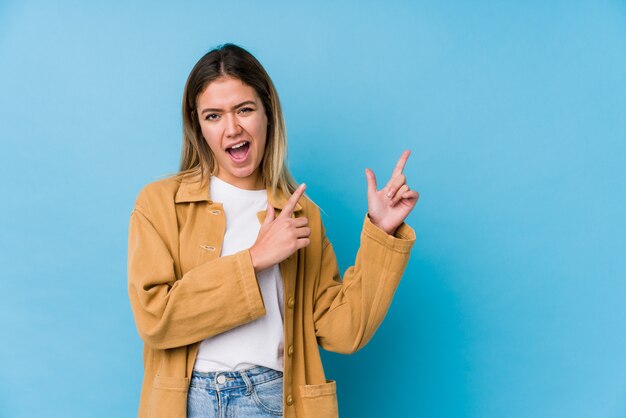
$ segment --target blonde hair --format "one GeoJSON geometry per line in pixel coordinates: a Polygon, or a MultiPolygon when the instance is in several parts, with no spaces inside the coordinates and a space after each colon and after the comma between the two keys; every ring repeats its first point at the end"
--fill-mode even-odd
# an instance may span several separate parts
{"type": "Polygon", "coordinates": [[[199,175],[203,184],[217,171],[216,160],[202,134],[197,115],[197,98],[210,83],[222,77],[233,77],[254,88],[263,105],[268,121],[266,144],[260,171],[261,179],[266,188],[270,188],[274,192],[280,190],[288,197],[296,190],[297,184],[286,166],[287,148],[287,140],[285,122],[277,92],[270,77],[257,59],[246,50],[236,45],[227,43],[212,50],[203,56],[194,66],[187,80],[184,91],[182,107],[183,133],[183,140],[179,172],[175,176],[199,175]]]}

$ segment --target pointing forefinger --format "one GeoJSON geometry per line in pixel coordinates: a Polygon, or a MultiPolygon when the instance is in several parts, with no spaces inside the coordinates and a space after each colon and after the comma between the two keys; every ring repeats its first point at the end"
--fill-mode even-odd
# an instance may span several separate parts
{"type": "Polygon", "coordinates": [[[410,154],[410,150],[405,150],[398,161],[393,171],[392,176],[393,177],[394,177],[402,173],[407,161],[410,154]]]}
{"type": "Polygon", "coordinates": [[[297,188],[284,206],[279,216],[286,216],[290,217],[298,201],[306,189],[306,185],[303,183],[297,188]]]}

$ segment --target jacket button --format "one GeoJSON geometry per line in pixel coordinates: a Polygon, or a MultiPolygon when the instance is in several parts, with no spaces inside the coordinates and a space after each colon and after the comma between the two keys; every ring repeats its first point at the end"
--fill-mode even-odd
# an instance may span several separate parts
{"type": "Polygon", "coordinates": [[[286,404],[289,406],[293,405],[293,399],[291,395],[288,395],[286,399],[286,404]]]}
{"type": "Polygon", "coordinates": [[[293,345],[290,345],[288,348],[288,356],[292,356],[294,351],[294,349],[293,345]]]}
{"type": "Polygon", "coordinates": [[[295,299],[292,297],[291,296],[288,300],[288,306],[289,308],[293,308],[295,305],[295,299]]]}

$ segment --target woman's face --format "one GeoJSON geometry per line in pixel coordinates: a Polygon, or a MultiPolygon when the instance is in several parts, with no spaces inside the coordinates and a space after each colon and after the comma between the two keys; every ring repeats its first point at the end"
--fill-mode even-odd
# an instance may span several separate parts
{"type": "Polygon", "coordinates": [[[237,187],[251,190],[264,188],[261,180],[259,167],[264,154],[267,133],[268,121],[263,105],[255,90],[238,79],[230,77],[222,77],[209,84],[197,99],[198,117],[203,137],[207,142],[215,158],[218,168],[217,177],[237,187]]]}

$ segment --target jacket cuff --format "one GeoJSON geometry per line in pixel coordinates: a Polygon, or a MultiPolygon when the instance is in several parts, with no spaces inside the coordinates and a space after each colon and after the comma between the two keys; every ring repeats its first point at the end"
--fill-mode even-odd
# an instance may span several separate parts
{"type": "Polygon", "coordinates": [[[250,318],[253,320],[258,318],[266,314],[264,303],[259,285],[252,262],[249,249],[247,249],[235,254],[239,270],[239,274],[242,291],[248,303],[250,318]]]}
{"type": "Polygon", "coordinates": [[[415,241],[416,237],[414,230],[407,224],[403,222],[395,231],[394,235],[390,235],[380,228],[372,223],[369,217],[366,213],[363,228],[363,233],[383,245],[398,252],[409,253],[415,241]]]}

